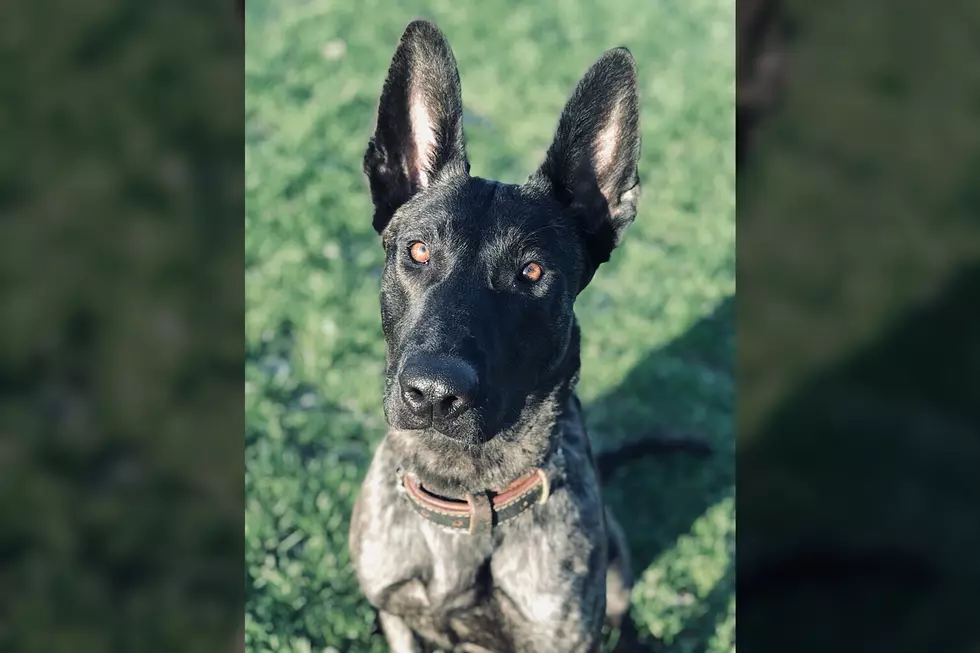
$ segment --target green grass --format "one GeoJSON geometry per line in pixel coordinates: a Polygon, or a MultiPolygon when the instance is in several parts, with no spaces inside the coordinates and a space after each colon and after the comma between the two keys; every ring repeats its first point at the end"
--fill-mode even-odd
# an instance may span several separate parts
{"type": "Polygon", "coordinates": [[[584,334],[581,394],[597,448],[652,430],[692,432],[712,440],[717,451],[706,461],[676,455],[624,465],[606,484],[606,497],[627,528],[639,576],[633,612],[640,631],[672,651],[734,651],[734,447],[733,443],[734,201],[734,6],[717,0],[592,2],[563,0],[544,7],[491,0],[462,10],[459,4],[435,0],[407,8],[395,3],[249,1],[246,28],[246,630],[248,651],[382,651],[382,638],[371,635],[372,614],[352,578],[346,546],[348,516],[373,448],[385,434],[381,398],[384,351],[377,301],[382,251],[370,224],[371,206],[360,164],[387,66],[403,27],[417,14],[436,20],[452,43],[460,66],[472,173],[506,181],[521,182],[542,159],[562,107],[578,78],[605,49],[626,44],[638,59],[642,109],[644,198],[623,245],[579,299],[577,310],[584,334]]]}

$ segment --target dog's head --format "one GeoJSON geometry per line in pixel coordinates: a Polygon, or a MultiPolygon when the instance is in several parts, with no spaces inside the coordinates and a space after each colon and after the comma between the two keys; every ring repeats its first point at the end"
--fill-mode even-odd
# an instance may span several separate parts
{"type": "Polygon", "coordinates": [[[460,83],[454,56],[443,34],[431,23],[419,20],[409,24],[395,53],[382,94],[376,130],[363,160],[375,207],[374,224],[387,251],[381,289],[382,324],[388,346],[385,412],[393,428],[417,433],[419,445],[437,448],[452,441],[468,452],[499,437],[515,440],[514,427],[578,372],[578,337],[572,303],[617,244],[624,229],[634,218],[639,187],[636,167],[640,144],[635,68],[632,56],[623,48],[608,51],[587,72],[567,104],[543,164],[524,185],[510,185],[470,176],[465,148],[460,83]]]}

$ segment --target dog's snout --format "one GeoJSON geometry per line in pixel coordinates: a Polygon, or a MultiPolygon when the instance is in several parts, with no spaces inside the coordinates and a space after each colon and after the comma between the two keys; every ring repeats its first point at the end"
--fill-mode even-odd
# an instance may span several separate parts
{"type": "Polygon", "coordinates": [[[435,421],[449,421],[465,413],[472,405],[477,383],[476,373],[472,367],[461,361],[450,359],[413,360],[405,365],[399,379],[402,392],[402,397],[407,407],[416,417],[433,419],[435,421]]]}

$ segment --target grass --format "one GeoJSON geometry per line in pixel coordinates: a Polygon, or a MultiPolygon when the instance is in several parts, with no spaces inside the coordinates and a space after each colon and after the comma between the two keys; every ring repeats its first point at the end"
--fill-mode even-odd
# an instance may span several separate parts
{"type": "Polygon", "coordinates": [[[370,224],[371,207],[360,165],[382,83],[401,30],[417,14],[435,19],[454,45],[462,80],[469,153],[474,174],[514,182],[522,181],[542,159],[564,102],[589,64],[608,48],[626,44],[638,59],[644,144],[640,170],[645,188],[639,214],[625,241],[576,304],[584,335],[581,395],[597,449],[653,429],[696,433],[714,443],[715,455],[704,461],[677,455],[629,463],[606,481],[605,494],[628,530],[639,579],[632,612],[642,635],[670,652],[734,651],[734,377],[734,6],[717,0],[592,2],[565,0],[544,6],[490,0],[466,10],[456,3],[434,0],[405,7],[399,3],[253,0],[246,6],[246,113],[246,634],[248,651],[382,651],[387,647],[372,631],[373,615],[353,580],[346,548],[348,517],[363,473],[385,429],[381,403],[384,352],[377,298],[382,251],[370,224]]]}

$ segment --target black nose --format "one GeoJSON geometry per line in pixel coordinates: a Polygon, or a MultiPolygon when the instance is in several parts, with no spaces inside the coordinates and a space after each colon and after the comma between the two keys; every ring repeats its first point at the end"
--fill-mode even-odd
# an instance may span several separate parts
{"type": "Polygon", "coordinates": [[[405,365],[399,379],[403,400],[411,412],[418,417],[429,417],[437,421],[446,421],[454,419],[466,412],[472,404],[477,382],[475,370],[465,363],[455,359],[426,357],[411,360],[405,365]]]}

